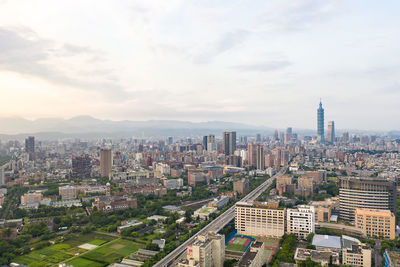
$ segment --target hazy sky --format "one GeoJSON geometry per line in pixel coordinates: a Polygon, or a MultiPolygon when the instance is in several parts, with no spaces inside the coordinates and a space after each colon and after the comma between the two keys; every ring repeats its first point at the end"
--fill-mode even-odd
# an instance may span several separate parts
{"type": "Polygon", "coordinates": [[[350,128],[387,130],[400,128],[400,1],[352,0],[267,0],[220,0],[98,1],[38,1],[0,0],[0,117],[19,116],[31,119],[46,117],[71,117],[79,115],[90,115],[98,118],[120,120],[172,119],[197,121],[220,120],[283,128],[289,126],[307,128],[316,128],[316,110],[321,96],[325,108],[326,120],[335,120],[336,127],[342,129],[350,128]]]}

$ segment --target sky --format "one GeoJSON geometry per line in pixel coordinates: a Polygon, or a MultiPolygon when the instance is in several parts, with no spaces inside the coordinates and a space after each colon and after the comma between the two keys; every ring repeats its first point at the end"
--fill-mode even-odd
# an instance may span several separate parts
{"type": "Polygon", "coordinates": [[[106,0],[80,1],[0,0],[0,117],[21,117],[32,119],[55,117],[66,118],[82,115],[89,115],[101,119],[124,120],[148,120],[227,121],[274,127],[316,128],[316,111],[321,98],[325,109],[325,121],[334,120],[338,129],[392,130],[400,127],[400,1],[346,0],[212,0],[176,0],[110,1],[106,0]]]}

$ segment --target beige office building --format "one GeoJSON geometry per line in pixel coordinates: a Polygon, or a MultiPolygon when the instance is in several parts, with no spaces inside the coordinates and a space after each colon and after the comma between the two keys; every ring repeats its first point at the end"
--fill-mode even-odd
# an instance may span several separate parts
{"type": "Polygon", "coordinates": [[[182,260],[178,262],[178,267],[223,267],[225,259],[225,236],[211,232],[207,232],[209,233],[199,235],[196,240],[192,245],[187,247],[187,258],[182,260]]]}
{"type": "Polygon", "coordinates": [[[100,154],[100,175],[103,177],[108,177],[111,172],[112,168],[112,153],[111,149],[101,149],[100,154]]]}
{"type": "Polygon", "coordinates": [[[389,210],[384,210],[362,209],[355,209],[355,226],[359,229],[361,229],[364,235],[371,238],[376,238],[395,239],[395,215],[389,210]]]}
{"type": "Polygon", "coordinates": [[[355,267],[371,267],[371,262],[372,250],[368,247],[362,244],[358,244],[360,245],[353,245],[351,249],[345,248],[342,249],[342,264],[345,265],[349,265],[355,267]]]}
{"type": "Polygon", "coordinates": [[[285,209],[278,209],[279,203],[277,202],[238,202],[235,207],[235,227],[238,233],[238,234],[247,235],[265,236],[270,237],[279,238],[283,236],[285,232],[285,221],[286,213],[285,209]]]}

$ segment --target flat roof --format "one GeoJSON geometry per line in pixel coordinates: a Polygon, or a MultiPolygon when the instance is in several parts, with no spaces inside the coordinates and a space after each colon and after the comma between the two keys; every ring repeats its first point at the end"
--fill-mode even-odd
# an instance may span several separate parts
{"type": "Polygon", "coordinates": [[[328,248],[341,249],[341,238],[337,236],[323,235],[321,235],[315,234],[312,241],[312,245],[319,247],[324,247],[328,248]]]}

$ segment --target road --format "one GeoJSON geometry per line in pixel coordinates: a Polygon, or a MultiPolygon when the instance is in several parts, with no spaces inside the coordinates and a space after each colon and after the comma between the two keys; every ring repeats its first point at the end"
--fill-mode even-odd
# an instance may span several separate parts
{"type": "Polygon", "coordinates": [[[374,247],[375,257],[375,266],[377,267],[382,266],[382,262],[381,247],[381,240],[375,240],[376,243],[374,247]]]}
{"type": "MultiPolygon", "coordinates": [[[[182,254],[186,251],[187,246],[193,243],[198,235],[211,231],[216,232],[220,230],[234,218],[235,214],[235,206],[233,206],[227,210],[207,225],[197,233],[193,236],[187,240],[174,250],[161,260],[154,265],[156,267],[163,267],[172,266],[175,260],[182,254]]],[[[277,176],[281,176],[286,170],[286,167],[252,191],[239,201],[249,201],[257,199],[272,183],[276,178],[277,176]]]]}

